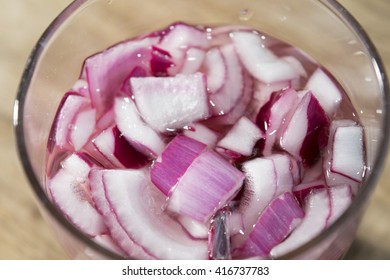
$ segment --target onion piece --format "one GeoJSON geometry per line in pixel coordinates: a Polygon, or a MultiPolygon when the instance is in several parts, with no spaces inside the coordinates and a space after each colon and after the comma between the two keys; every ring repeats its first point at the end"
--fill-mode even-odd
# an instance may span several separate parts
{"type": "Polygon", "coordinates": [[[139,151],[147,156],[157,157],[163,151],[165,144],[161,136],[144,122],[141,118],[136,107],[136,106],[132,100],[128,98],[119,98],[119,97],[115,99],[114,108],[115,118],[118,128],[125,138],[139,151]]]}
{"type": "Polygon", "coordinates": [[[244,175],[218,154],[211,150],[205,149],[191,164],[174,189],[168,201],[168,209],[172,212],[187,216],[204,223],[208,220],[236,194],[242,186],[244,175]]]}
{"type": "Polygon", "coordinates": [[[322,180],[316,180],[318,181],[314,181],[307,183],[302,183],[293,187],[292,191],[295,196],[302,205],[304,205],[306,199],[309,194],[314,191],[327,188],[326,183],[322,180]]]}
{"type": "Polygon", "coordinates": [[[272,248],[273,248],[286,238],[299,224],[302,220],[305,214],[293,195],[289,192],[286,192],[272,200],[272,201],[264,210],[255,225],[248,238],[242,247],[238,249],[240,256],[245,258],[257,256],[268,256],[272,248]]]}
{"type": "Polygon", "coordinates": [[[280,138],[280,147],[302,162],[304,166],[311,166],[316,163],[320,156],[320,151],[326,144],[328,137],[329,119],[313,94],[310,92],[306,92],[295,109],[293,109],[292,116],[286,121],[285,126],[280,128],[279,132],[280,138]]]}
{"type": "Polygon", "coordinates": [[[193,123],[195,124],[191,124],[189,128],[183,131],[183,135],[189,137],[205,144],[210,148],[214,148],[218,140],[219,136],[218,132],[215,131],[200,123],[193,123]]]}
{"type": "Polygon", "coordinates": [[[65,159],[62,164],[62,168],[58,170],[54,177],[49,180],[48,187],[50,194],[54,202],[70,221],[73,224],[83,232],[90,236],[95,236],[108,232],[102,217],[98,212],[92,200],[89,188],[88,173],[91,168],[90,164],[77,154],[72,154],[65,159]]]}
{"type": "Polygon", "coordinates": [[[135,149],[124,137],[119,130],[117,126],[113,126],[103,131],[96,137],[92,141],[95,146],[100,153],[115,166],[119,167],[128,168],[142,168],[150,162],[149,158],[135,149]]]}
{"type": "Polygon", "coordinates": [[[203,259],[207,258],[207,241],[192,240],[182,229],[180,225],[167,215],[161,212],[160,203],[155,203],[150,194],[153,190],[149,185],[146,174],[142,171],[138,170],[108,170],[103,175],[104,190],[109,204],[118,221],[131,239],[145,250],[149,254],[159,259],[203,259]]]}
{"type": "Polygon", "coordinates": [[[243,77],[243,86],[242,90],[241,95],[234,107],[227,113],[223,115],[214,116],[209,119],[209,123],[215,125],[219,125],[223,126],[235,124],[238,120],[240,118],[244,116],[249,115],[248,110],[252,100],[254,92],[254,79],[244,70],[243,77]]]}
{"type": "Polygon", "coordinates": [[[298,94],[293,88],[287,88],[273,93],[272,94],[268,102],[264,104],[259,111],[256,117],[256,123],[259,128],[265,133],[265,140],[264,147],[262,152],[264,155],[268,155],[272,154],[272,150],[277,140],[278,131],[280,130],[288,115],[296,106],[296,105],[299,100],[298,94]]]}
{"type": "Polygon", "coordinates": [[[207,118],[209,115],[209,108],[207,95],[205,78],[203,74],[198,73],[188,75],[180,74],[174,77],[158,78],[153,77],[139,78],[131,78],[130,81],[136,105],[144,120],[154,129],[161,132],[166,132],[167,130],[180,129],[194,122],[207,118]]]}
{"type": "Polygon", "coordinates": [[[311,193],[307,198],[304,209],[305,215],[302,221],[295,229],[285,240],[277,245],[271,250],[270,254],[272,258],[277,258],[295,249],[309,241],[316,236],[326,228],[327,224],[331,211],[331,204],[329,195],[328,190],[324,189],[320,189],[311,193]]]}
{"type": "Polygon", "coordinates": [[[70,141],[76,151],[80,150],[87,143],[91,136],[95,128],[96,120],[96,109],[88,109],[78,113],[74,121],[70,135],[70,141]]]}
{"type": "Polygon", "coordinates": [[[91,102],[93,106],[97,111],[98,117],[105,113],[113,104],[116,95],[135,67],[142,65],[149,64],[151,57],[151,46],[159,41],[159,37],[150,37],[139,40],[133,40],[121,43],[86,59],[84,64],[90,95],[91,102]]]}
{"type": "Polygon", "coordinates": [[[295,164],[296,160],[286,154],[274,154],[265,158],[272,160],[275,168],[276,178],[276,188],[274,196],[278,196],[286,192],[291,192],[293,187],[295,183],[294,183],[296,175],[294,175],[295,170],[294,169],[295,164]]]}
{"type": "Polygon", "coordinates": [[[88,99],[80,95],[75,92],[70,91],[65,94],[60,103],[54,119],[53,125],[52,125],[49,137],[48,146],[50,153],[56,146],[62,149],[72,149],[70,139],[73,127],[78,115],[79,114],[90,107],[90,103],[88,99]]]}
{"type": "Polygon", "coordinates": [[[331,205],[331,212],[329,217],[328,218],[327,223],[327,227],[331,225],[344,213],[347,208],[351,205],[353,197],[353,191],[350,185],[344,184],[345,185],[340,185],[332,187],[329,188],[329,192],[331,205]]]}
{"type": "Polygon", "coordinates": [[[281,92],[289,88],[292,88],[292,84],[291,81],[285,81],[272,83],[268,84],[255,80],[254,92],[253,99],[253,103],[251,107],[253,112],[257,114],[264,105],[271,99],[271,95],[275,92],[281,92]]]}
{"type": "Polygon", "coordinates": [[[310,77],[306,84],[305,88],[311,90],[312,92],[319,102],[321,106],[329,117],[333,117],[341,103],[342,99],[342,94],[335,81],[333,81],[331,77],[322,69],[318,68],[310,77]]]}
{"type": "Polygon", "coordinates": [[[336,129],[334,135],[332,144],[332,148],[331,171],[335,173],[341,174],[358,182],[361,182],[364,175],[364,164],[363,141],[363,128],[359,126],[353,126],[349,127],[340,127],[336,129]]]}
{"type": "Polygon", "coordinates": [[[247,70],[252,76],[261,81],[267,83],[271,83],[289,80],[299,77],[299,74],[290,63],[277,57],[272,51],[265,47],[260,36],[257,33],[241,31],[242,32],[235,32],[231,33],[231,37],[241,61],[247,70]]]}
{"type": "Polygon", "coordinates": [[[116,245],[118,245],[124,252],[127,256],[138,259],[156,259],[146,252],[142,247],[135,243],[133,241],[126,232],[121,224],[118,220],[116,214],[112,211],[111,206],[107,200],[105,192],[103,180],[103,176],[108,170],[96,169],[91,169],[89,176],[92,197],[100,214],[104,217],[104,221],[108,228],[111,236],[116,245]]]}
{"type": "Polygon", "coordinates": [[[222,148],[244,156],[250,156],[252,153],[255,145],[258,140],[263,137],[263,134],[259,128],[250,120],[246,117],[241,117],[238,121],[228,132],[217,144],[217,149],[222,148]]]}
{"type": "Polygon", "coordinates": [[[206,149],[206,145],[189,137],[178,135],[170,142],[162,153],[153,164],[150,172],[151,180],[158,189],[166,196],[170,196],[173,189],[179,182],[195,159],[206,149]]]}
{"type": "Polygon", "coordinates": [[[204,50],[197,48],[189,48],[186,53],[186,58],[179,72],[182,74],[193,74],[199,71],[202,65],[206,55],[206,53],[204,50]]]}
{"type": "Polygon", "coordinates": [[[324,172],[327,185],[331,186],[349,184],[352,188],[354,193],[356,193],[358,186],[365,174],[365,155],[363,149],[363,128],[354,121],[346,119],[332,121],[330,128],[328,145],[325,151],[323,163],[323,172],[324,172]],[[335,133],[339,130],[338,140],[336,142],[335,133]],[[353,134],[350,135],[345,132],[350,132],[353,134]],[[333,153],[342,153],[339,155],[333,153]],[[354,135],[356,137],[350,137],[354,135]]]}
{"type": "Polygon", "coordinates": [[[233,243],[234,247],[240,247],[250,233],[259,217],[262,212],[272,200],[276,191],[277,181],[275,168],[272,159],[262,158],[256,158],[249,161],[243,162],[242,169],[246,176],[241,199],[240,197],[239,211],[242,215],[242,219],[244,224],[244,234],[235,236],[233,243]]]}
{"type": "Polygon", "coordinates": [[[205,50],[209,47],[210,41],[205,31],[184,23],[179,22],[174,24],[173,24],[163,32],[162,38],[160,42],[156,46],[169,52],[175,65],[174,67],[169,68],[169,75],[173,76],[177,74],[182,67],[185,62],[186,51],[190,48],[197,48],[205,50]]]}
{"type": "Polygon", "coordinates": [[[178,216],[177,218],[178,222],[182,225],[183,229],[188,233],[191,238],[197,240],[195,239],[207,240],[209,233],[209,227],[208,225],[204,223],[200,223],[200,222],[185,216],[178,216]]]}
{"type": "Polygon", "coordinates": [[[223,57],[226,63],[226,70],[227,68],[226,77],[222,87],[216,92],[212,93],[209,97],[212,108],[213,115],[217,116],[220,115],[224,115],[231,111],[238,102],[243,92],[243,72],[242,67],[236,53],[233,45],[225,45],[220,48],[223,57]]]}
{"type": "Polygon", "coordinates": [[[82,78],[79,78],[73,85],[71,91],[74,91],[85,97],[89,97],[89,95],[88,84],[86,80],[82,78]]]}
{"type": "Polygon", "coordinates": [[[227,78],[227,67],[226,63],[225,58],[222,54],[220,48],[212,48],[207,51],[205,59],[205,70],[207,78],[207,86],[208,90],[212,93],[218,92],[223,86],[227,78]]]}
{"type": "MultiPolygon", "coordinates": [[[[151,54],[150,65],[151,75],[157,77],[163,77],[168,76],[168,71],[170,67],[174,67],[174,64],[171,57],[170,53],[155,46],[152,46],[152,50],[151,54]]],[[[132,75],[132,77],[143,77],[147,75],[145,75],[132,75]]]]}

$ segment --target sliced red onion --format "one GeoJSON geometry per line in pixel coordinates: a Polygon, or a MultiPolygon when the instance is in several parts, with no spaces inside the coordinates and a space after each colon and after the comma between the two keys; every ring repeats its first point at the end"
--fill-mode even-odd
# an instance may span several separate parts
{"type": "Polygon", "coordinates": [[[179,72],[182,74],[193,74],[199,71],[202,65],[206,55],[206,53],[204,50],[197,48],[189,48],[186,53],[186,57],[184,63],[181,68],[179,72]]]}
{"type": "Polygon", "coordinates": [[[307,89],[311,90],[314,95],[318,100],[321,106],[329,117],[333,117],[339,106],[341,102],[342,98],[342,94],[335,81],[326,73],[319,67],[310,77],[306,85],[307,89]]]}
{"type": "Polygon", "coordinates": [[[328,219],[330,215],[331,211],[331,204],[329,194],[327,189],[322,189],[315,191],[311,192],[309,196],[307,197],[306,204],[304,209],[305,215],[302,221],[283,242],[280,243],[273,248],[270,253],[271,257],[276,258],[280,257],[289,252],[299,247],[309,241],[316,236],[326,228],[328,219]]]}
{"type": "Polygon", "coordinates": [[[126,232],[118,220],[116,214],[112,211],[111,206],[107,200],[104,187],[103,179],[103,175],[109,171],[100,169],[91,169],[89,176],[92,197],[99,212],[103,217],[105,223],[109,230],[111,236],[116,245],[117,245],[124,251],[125,255],[137,259],[156,259],[150,255],[151,254],[146,253],[144,249],[133,241],[126,232]]]}
{"type": "Polygon", "coordinates": [[[74,91],[78,93],[83,96],[88,97],[89,97],[89,94],[88,85],[87,81],[81,78],[80,79],[76,81],[72,87],[72,91],[74,91]]]}
{"type": "Polygon", "coordinates": [[[96,131],[102,131],[106,129],[115,124],[115,113],[113,109],[112,109],[108,111],[105,114],[99,118],[96,123],[96,131]]]}
{"type": "Polygon", "coordinates": [[[353,191],[350,185],[344,184],[345,185],[340,185],[331,187],[330,186],[329,191],[331,206],[331,212],[327,222],[327,226],[331,225],[345,212],[347,208],[351,205],[353,197],[353,191]]]}
{"type": "Polygon", "coordinates": [[[94,204],[92,200],[89,188],[88,175],[91,166],[78,155],[77,154],[73,154],[64,160],[62,168],[58,170],[55,176],[49,180],[48,187],[55,204],[57,205],[70,221],[73,224],[83,232],[91,236],[99,235],[108,232],[102,217],[95,208],[94,204]]]}
{"type": "Polygon", "coordinates": [[[196,140],[205,144],[211,148],[214,148],[217,142],[219,137],[219,133],[213,130],[202,124],[198,123],[193,123],[189,128],[184,130],[182,134],[186,136],[196,140]]]}
{"type": "MultiPolygon", "coordinates": [[[[133,98],[133,95],[130,83],[130,79],[134,77],[147,77],[151,75],[153,73],[149,73],[150,71],[145,68],[147,67],[140,66],[136,66],[132,71],[129,76],[125,79],[125,81],[122,85],[121,90],[120,88],[120,93],[121,97],[122,95],[133,98]]],[[[153,71],[157,71],[155,68],[153,71]]],[[[151,67],[152,65],[152,60],[151,62],[151,67]]]]}
{"type": "Polygon", "coordinates": [[[290,119],[286,121],[286,125],[280,131],[280,147],[289,153],[297,159],[300,159],[305,166],[310,166],[316,163],[320,156],[321,145],[326,141],[321,138],[323,137],[328,138],[329,119],[315,97],[308,91],[302,98],[293,113],[290,119]]]}
{"type": "Polygon", "coordinates": [[[149,37],[143,39],[124,42],[114,46],[102,52],[87,58],[84,64],[89,88],[91,101],[99,116],[100,116],[112,106],[116,95],[131,72],[138,66],[148,64],[151,58],[151,46],[157,42],[159,38],[155,37],[153,38],[149,37]]]}
{"type": "MultiPolygon", "coordinates": [[[[268,102],[263,106],[261,108],[256,118],[256,123],[261,130],[266,134],[265,138],[265,142],[263,150],[263,155],[268,155],[272,154],[274,145],[277,140],[277,133],[280,129],[282,125],[285,121],[286,117],[296,106],[296,104],[299,100],[298,94],[293,88],[287,88],[273,93],[270,98],[268,102]]],[[[298,137],[300,136],[298,133],[298,137]]]]}
{"type": "Polygon", "coordinates": [[[213,115],[222,115],[226,114],[232,110],[242,96],[243,90],[243,72],[242,67],[236,53],[233,45],[225,45],[220,48],[221,53],[226,63],[226,67],[227,71],[223,85],[218,91],[211,94],[209,98],[212,106],[213,115]]]}
{"type": "Polygon", "coordinates": [[[150,163],[150,159],[146,156],[135,149],[124,137],[119,130],[117,126],[113,126],[103,131],[95,138],[92,141],[95,146],[100,153],[115,166],[119,167],[130,168],[141,168],[150,163]]]}
{"type": "Polygon", "coordinates": [[[307,197],[311,192],[322,189],[326,189],[327,188],[326,183],[322,180],[318,180],[314,181],[305,183],[302,183],[293,187],[292,191],[295,196],[302,205],[304,205],[307,197]]]}
{"type": "Polygon", "coordinates": [[[152,156],[157,157],[164,150],[165,144],[163,140],[160,135],[145,123],[141,118],[137,110],[136,106],[132,100],[128,98],[116,98],[114,106],[115,118],[118,128],[125,138],[139,151],[147,156],[152,156]]]}
{"type": "Polygon", "coordinates": [[[298,72],[298,75],[305,78],[307,77],[307,73],[300,60],[299,60],[294,56],[282,56],[284,57],[280,57],[280,59],[285,61],[291,65],[294,69],[297,74],[298,72]]]}
{"type": "Polygon", "coordinates": [[[215,93],[219,91],[223,86],[227,78],[227,67],[226,63],[225,58],[222,54],[219,48],[212,48],[207,51],[205,59],[205,69],[207,77],[207,87],[211,93],[215,93]]]}
{"type": "Polygon", "coordinates": [[[245,71],[243,74],[243,87],[242,91],[241,96],[237,102],[238,102],[229,112],[223,115],[214,116],[209,119],[210,123],[217,125],[223,125],[221,126],[231,125],[235,124],[239,118],[248,114],[248,108],[252,100],[254,92],[254,82],[252,77],[245,71]]]}
{"type": "MultiPolygon", "coordinates": [[[[302,50],[298,48],[290,46],[285,46],[285,45],[281,48],[275,48],[274,51],[275,54],[280,57],[293,57],[293,58],[298,60],[303,66],[307,74],[308,75],[304,77],[311,76],[314,71],[318,68],[318,63],[308,54],[302,50]]],[[[301,87],[303,86],[305,85],[301,85],[301,87]]]]}
{"type": "Polygon", "coordinates": [[[70,135],[70,141],[76,151],[80,150],[87,142],[90,138],[95,128],[96,118],[96,109],[88,109],[78,113],[74,121],[70,135]]]}
{"type": "MultiPolygon", "coordinates": [[[[169,68],[174,67],[174,63],[173,62],[170,53],[155,46],[152,46],[152,49],[150,63],[150,67],[152,76],[159,77],[163,77],[168,76],[168,72],[169,68]]],[[[132,75],[132,77],[143,77],[147,75],[145,75],[132,75]]]]}
{"type": "Polygon", "coordinates": [[[90,104],[88,99],[73,92],[68,92],[63,98],[60,103],[59,108],[56,113],[53,125],[50,132],[49,139],[49,145],[47,146],[51,152],[56,145],[60,148],[72,148],[70,141],[70,135],[76,119],[79,113],[90,107],[90,104]]]}
{"type": "Polygon", "coordinates": [[[356,192],[365,172],[365,157],[363,149],[362,151],[363,143],[363,128],[354,121],[346,119],[332,121],[330,128],[328,145],[325,151],[323,163],[323,171],[328,186],[332,186],[348,184],[352,187],[354,193],[356,192]],[[338,139],[336,148],[335,146],[336,142],[335,133],[340,129],[338,139]],[[335,155],[336,158],[333,157],[335,152],[341,152],[345,158],[340,158],[341,155],[335,155]],[[358,138],[353,138],[345,133],[349,131],[358,138]],[[335,169],[333,168],[335,158],[336,162],[335,169]],[[341,168],[340,165],[343,161],[345,165],[341,164],[341,168]],[[343,146],[349,146],[344,149],[343,146]]]}
{"type": "Polygon", "coordinates": [[[252,76],[261,81],[266,83],[270,83],[282,81],[291,80],[298,77],[300,75],[295,71],[294,67],[284,60],[280,59],[272,53],[272,51],[265,47],[260,36],[258,34],[251,32],[244,32],[235,32],[231,33],[231,37],[240,59],[245,67],[252,76]]]}
{"type": "Polygon", "coordinates": [[[174,189],[169,199],[168,209],[173,212],[190,217],[203,223],[210,219],[215,213],[219,209],[227,203],[238,191],[241,187],[244,179],[244,175],[218,154],[212,150],[206,149],[196,158],[193,161],[174,189]]]}
{"type": "Polygon", "coordinates": [[[267,84],[256,80],[255,85],[254,92],[252,108],[253,106],[253,112],[259,112],[262,107],[268,102],[270,101],[271,97],[271,95],[275,92],[281,92],[289,88],[292,88],[292,84],[291,81],[286,81],[278,82],[267,84]]]}
{"type": "Polygon", "coordinates": [[[119,223],[131,239],[145,250],[149,254],[159,259],[203,259],[207,258],[207,242],[198,240],[192,240],[182,229],[180,225],[167,215],[161,212],[160,203],[156,203],[151,197],[149,192],[154,190],[147,186],[149,185],[147,176],[144,172],[137,170],[110,170],[103,174],[104,191],[108,202],[119,223]]]}
{"type": "Polygon", "coordinates": [[[265,209],[256,223],[248,238],[242,247],[237,250],[241,252],[241,257],[267,256],[273,248],[286,238],[299,224],[302,220],[305,214],[295,198],[290,192],[286,192],[272,200],[272,201],[265,209]]]}
{"type": "Polygon", "coordinates": [[[169,70],[169,74],[172,76],[176,75],[184,63],[187,49],[194,47],[206,50],[209,46],[210,42],[205,31],[186,24],[180,22],[170,26],[167,30],[163,36],[161,42],[157,46],[165,50],[168,50],[173,60],[175,67],[171,67],[169,70]]]}
{"type": "Polygon", "coordinates": [[[256,158],[249,161],[243,162],[242,169],[246,177],[242,196],[240,200],[239,210],[242,214],[242,218],[244,225],[244,235],[238,235],[233,241],[235,247],[240,247],[253,228],[262,212],[272,200],[276,191],[277,181],[275,167],[272,159],[262,158],[256,158]]]}
{"type": "Polygon", "coordinates": [[[252,153],[255,145],[258,140],[263,137],[263,134],[259,128],[250,120],[246,117],[241,117],[238,121],[228,132],[217,144],[217,148],[219,147],[239,154],[245,156],[250,156],[252,153]]]}
{"type": "Polygon", "coordinates": [[[130,79],[132,90],[137,107],[144,120],[153,128],[161,132],[174,129],[180,129],[194,122],[207,118],[209,115],[209,111],[205,78],[200,72],[195,74],[187,75],[180,74],[174,77],[158,78],[153,77],[139,78],[134,78],[130,79]]]}
{"type": "Polygon", "coordinates": [[[278,196],[286,192],[291,192],[294,185],[293,167],[293,163],[294,159],[289,156],[285,154],[274,154],[266,158],[273,160],[274,165],[276,174],[276,190],[274,196],[278,196]]]}
{"type": "Polygon", "coordinates": [[[349,127],[338,127],[335,131],[333,138],[332,147],[331,172],[340,174],[358,182],[361,182],[364,175],[364,169],[365,165],[364,163],[363,140],[363,128],[360,126],[353,126],[349,127]]]}
{"type": "Polygon", "coordinates": [[[164,195],[170,196],[173,188],[177,186],[182,178],[196,158],[206,149],[206,145],[189,137],[178,135],[170,142],[162,153],[153,164],[150,172],[151,180],[164,195]]]}

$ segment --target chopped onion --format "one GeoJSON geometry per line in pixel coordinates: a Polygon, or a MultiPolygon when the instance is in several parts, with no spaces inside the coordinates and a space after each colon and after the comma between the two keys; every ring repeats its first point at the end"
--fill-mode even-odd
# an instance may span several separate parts
{"type": "Polygon", "coordinates": [[[55,203],[72,223],[82,231],[91,236],[99,235],[107,232],[107,229],[103,221],[103,219],[96,209],[92,200],[89,188],[88,175],[91,166],[77,154],[72,154],[63,161],[62,168],[58,170],[54,177],[49,180],[48,184],[50,193],[55,203]]]}
{"type": "Polygon", "coordinates": [[[270,254],[273,258],[277,258],[295,249],[304,244],[313,238],[325,229],[327,225],[327,222],[331,212],[331,207],[329,194],[326,189],[322,189],[311,192],[307,198],[304,210],[305,211],[305,215],[302,221],[288,237],[282,242],[277,245],[271,250],[270,254]]]}
{"type": "Polygon", "coordinates": [[[261,81],[267,83],[271,83],[293,79],[299,76],[299,74],[290,63],[275,56],[272,51],[265,47],[260,36],[252,32],[240,31],[242,32],[233,32],[231,35],[236,50],[243,64],[247,70],[252,76],[261,81]]]}
{"type": "Polygon", "coordinates": [[[178,135],[170,142],[160,156],[154,163],[151,169],[150,174],[152,181],[164,195],[169,196],[173,190],[187,171],[187,170],[194,161],[205,149],[206,145],[189,137],[178,135]]]}
{"type": "Polygon", "coordinates": [[[169,199],[168,209],[174,212],[194,219],[201,222],[207,222],[215,212],[226,204],[238,191],[241,187],[244,177],[242,173],[214,151],[206,149],[193,161],[174,189],[169,199]]]}
{"type": "Polygon", "coordinates": [[[250,120],[246,117],[241,117],[238,121],[228,132],[217,144],[217,148],[218,147],[237,153],[241,155],[248,156],[252,154],[254,147],[256,143],[263,135],[259,128],[250,120]]]}
{"type": "Polygon", "coordinates": [[[133,78],[130,79],[132,90],[137,107],[144,120],[153,128],[158,131],[163,132],[174,129],[181,129],[196,121],[204,119],[209,116],[209,111],[205,79],[202,73],[197,73],[188,75],[180,74],[174,77],[169,77],[163,78],[159,77],[133,78]]]}
{"type": "Polygon", "coordinates": [[[248,238],[242,247],[238,249],[240,256],[245,258],[257,256],[268,256],[272,248],[273,248],[286,238],[299,224],[303,218],[305,214],[293,195],[289,192],[286,192],[272,200],[272,201],[264,210],[256,223],[248,238]]]}
{"type": "Polygon", "coordinates": [[[136,107],[134,103],[131,99],[127,98],[119,98],[119,97],[115,99],[114,110],[116,123],[118,128],[125,138],[139,151],[147,156],[151,156],[156,157],[164,150],[165,144],[161,136],[144,122],[141,118],[136,107]]]}
{"type": "Polygon", "coordinates": [[[319,67],[310,77],[306,85],[306,89],[311,90],[319,102],[321,106],[329,117],[333,117],[335,113],[340,105],[342,99],[342,95],[339,88],[336,84],[324,70],[319,67]]]}

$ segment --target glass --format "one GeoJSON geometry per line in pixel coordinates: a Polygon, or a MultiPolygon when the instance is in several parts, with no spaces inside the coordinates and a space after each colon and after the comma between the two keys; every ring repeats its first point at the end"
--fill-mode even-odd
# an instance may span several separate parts
{"type": "Polygon", "coordinates": [[[47,139],[56,109],[64,92],[68,90],[77,79],[84,59],[94,53],[102,50],[122,40],[165,27],[174,21],[183,21],[191,24],[214,25],[236,24],[249,26],[287,42],[304,50],[332,73],[346,90],[365,128],[368,172],[360,192],[350,207],[334,224],[321,234],[303,246],[283,257],[290,259],[337,259],[342,257],[354,239],[359,222],[382,169],[387,150],[389,134],[389,90],[383,66],[375,49],[364,31],[346,10],[333,0],[311,0],[303,1],[281,0],[270,1],[266,0],[203,0],[191,1],[169,0],[162,1],[156,0],[138,1],[132,0],[98,1],[76,0],[69,5],[54,21],[39,40],[32,53],[22,78],[15,104],[14,118],[19,154],[27,176],[35,193],[39,207],[43,215],[53,227],[61,243],[71,258],[120,258],[120,257],[91,241],[68,222],[46,196],[44,171],[47,139]]]}

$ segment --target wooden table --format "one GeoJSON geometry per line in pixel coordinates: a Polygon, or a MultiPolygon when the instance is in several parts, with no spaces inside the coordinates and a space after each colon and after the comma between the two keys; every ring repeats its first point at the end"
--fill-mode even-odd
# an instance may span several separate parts
{"type": "MultiPolygon", "coordinates": [[[[0,51],[0,198],[0,259],[67,259],[64,251],[60,248],[52,231],[43,220],[34,203],[33,194],[29,187],[18,159],[15,144],[12,125],[12,118],[13,102],[24,66],[31,49],[45,28],[55,16],[60,11],[71,1],[67,0],[48,1],[44,0],[19,0],[9,1],[1,0],[0,21],[1,36],[0,51]]],[[[385,169],[360,227],[356,241],[346,257],[355,259],[390,259],[390,156],[385,169]]],[[[390,73],[390,0],[341,0],[340,2],[360,21],[377,47],[385,63],[388,72],[390,73]]]]}

